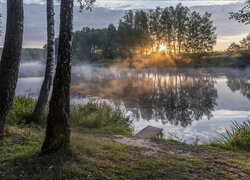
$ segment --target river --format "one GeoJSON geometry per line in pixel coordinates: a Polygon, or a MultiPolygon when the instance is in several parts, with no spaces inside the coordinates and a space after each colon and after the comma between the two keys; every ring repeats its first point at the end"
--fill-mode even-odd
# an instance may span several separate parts
{"type": "MultiPolygon", "coordinates": [[[[250,111],[250,69],[222,68],[177,68],[145,69],[132,69],[115,67],[105,68],[92,67],[87,65],[72,66],[71,103],[86,103],[90,100],[95,100],[104,101],[114,106],[119,106],[128,115],[133,119],[134,134],[138,132],[145,127],[149,125],[155,126],[164,129],[164,137],[185,141],[191,143],[198,139],[201,143],[210,141],[218,137],[218,133],[224,132],[226,127],[230,126],[231,121],[242,122],[249,119],[250,111]]],[[[16,91],[16,96],[29,96],[37,98],[41,85],[43,79],[44,65],[36,62],[21,63],[18,85],[16,91]]]]}

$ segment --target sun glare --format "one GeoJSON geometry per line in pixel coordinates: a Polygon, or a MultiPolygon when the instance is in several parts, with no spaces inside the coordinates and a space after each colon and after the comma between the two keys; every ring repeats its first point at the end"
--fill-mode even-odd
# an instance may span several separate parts
{"type": "Polygon", "coordinates": [[[162,44],[161,43],[159,50],[161,52],[166,50],[166,46],[162,44]]]}

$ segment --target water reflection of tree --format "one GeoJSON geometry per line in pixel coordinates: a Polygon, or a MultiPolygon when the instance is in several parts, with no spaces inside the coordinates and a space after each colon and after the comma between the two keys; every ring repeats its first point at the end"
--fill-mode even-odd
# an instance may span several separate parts
{"type": "Polygon", "coordinates": [[[190,124],[194,120],[200,120],[203,116],[212,117],[212,112],[216,104],[217,91],[214,87],[214,83],[211,78],[202,77],[198,78],[178,75],[165,78],[160,78],[158,77],[155,81],[155,88],[149,93],[146,92],[141,95],[143,96],[138,96],[137,103],[143,119],[156,119],[160,120],[164,123],[169,122],[174,125],[180,125],[185,127],[190,124]]]}
{"type": "Polygon", "coordinates": [[[96,74],[89,80],[82,78],[73,80],[72,93],[84,95],[96,96],[105,99],[110,99],[117,103],[122,102],[127,109],[133,112],[133,115],[137,118],[142,118],[148,120],[155,119],[165,123],[169,122],[174,125],[180,125],[184,127],[190,124],[194,120],[199,120],[203,117],[211,118],[213,109],[216,105],[217,91],[214,86],[214,82],[211,77],[197,76],[191,76],[179,73],[170,74],[146,73],[121,73],[114,75],[110,75],[96,74]]]}
{"type": "Polygon", "coordinates": [[[239,91],[243,96],[248,98],[250,101],[250,77],[249,70],[247,69],[245,70],[234,70],[236,71],[226,73],[227,79],[228,79],[227,82],[228,87],[234,92],[239,91]]]}

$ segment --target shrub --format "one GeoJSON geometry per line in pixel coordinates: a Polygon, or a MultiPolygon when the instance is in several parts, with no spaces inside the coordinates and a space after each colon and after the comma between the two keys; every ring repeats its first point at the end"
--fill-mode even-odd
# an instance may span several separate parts
{"type": "Polygon", "coordinates": [[[221,134],[221,138],[223,143],[227,146],[236,147],[240,149],[250,150],[250,122],[249,120],[245,122],[241,124],[240,124],[236,122],[232,122],[230,129],[226,129],[226,133],[225,134],[221,134]]]}
{"type": "Polygon", "coordinates": [[[34,99],[27,97],[15,97],[13,103],[12,107],[9,114],[8,115],[7,119],[7,123],[11,125],[19,125],[26,124],[29,119],[30,119],[31,115],[33,112],[36,102],[34,99]]]}
{"type": "MultiPolygon", "coordinates": [[[[105,133],[119,134],[130,135],[131,133],[131,122],[130,118],[125,115],[123,111],[118,108],[113,107],[104,103],[93,102],[89,102],[89,103],[85,105],[81,104],[77,105],[71,105],[71,123],[73,127],[78,128],[83,128],[93,130],[105,133]]],[[[36,100],[28,97],[16,97],[14,100],[13,105],[8,116],[7,123],[11,125],[23,125],[32,122],[33,118],[32,113],[33,115],[34,108],[36,104],[36,100]]],[[[47,106],[44,117],[44,123],[48,113],[48,106],[47,106]]]]}
{"type": "Polygon", "coordinates": [[[131,132],[131,122],[130,118],[125,115],[123,111],[118,108],[115,108],[105,103],[95,102],[89,102],[89,103],[85,105],[79,104],[81,105],[74,105],[71,110],[71,122],[73,126],[84,127],[82,128],[99,129],[105,129],[109,131],[111,133],[115,133],[123,131],[131,132]]]}

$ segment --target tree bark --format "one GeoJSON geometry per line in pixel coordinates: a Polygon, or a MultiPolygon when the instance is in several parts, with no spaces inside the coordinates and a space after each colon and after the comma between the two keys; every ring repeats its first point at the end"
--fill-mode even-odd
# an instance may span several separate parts
{"type": "Polygon", "coordinates": [[[54,66],[55,60],[55,32],[54,27],[55,29],[54,14],[54,1],[52,0],[47,0],[47,58],[45,74],[44,80],[42,85],[37,103],[33,114],[33,118],[36,123],[40,123],[42,121],[44,113],[45,108],[49,97],[53,79],[54,66]]]}
{"type": "Polygon", "coordinates": [[[59,41],[58,58],[56,72],[54,80],[53,89],[49,110],[49,113],[47,121],[46,137],[42,148],[42,153],[50,153],[60,151],[66,151],[69,149],[70,141],[70,94],[71,72],[71,62],[72,50],[73,12],[73,0],[61,0],[60,28],[59,41]]]}
{"type": "Polygon", "coordinates": [[[6,32],[4,46],[2,54],[2,58],[0,64],[0,137],[3,136],[3,132],[6,119],[7,116],[13,102],[14,97],[17,83],[21,58],[21,54],[23,37],[23,25],[24,21],[23,8],[23,0],[7,0],[7,19],[6,32]]]}

